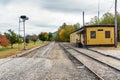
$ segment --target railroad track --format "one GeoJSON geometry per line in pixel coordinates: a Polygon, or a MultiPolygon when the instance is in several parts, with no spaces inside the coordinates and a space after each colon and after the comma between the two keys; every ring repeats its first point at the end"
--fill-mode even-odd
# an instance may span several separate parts
{"type": "Polygon", "coordinates": [[[77,65],[78,67],[78,65],[85,68],[91,73],[93,73],[94,77],[95,75],[95,80],[104,80],[102,77],[97,74],[92,70],[88,67],[86,66],[85,65],[85,64],[80,61],[74,56],[64,47],[62,47],[64,46],[60,44],[60,45],[62,48],[66,53],[68,57],[74,64],[75,65],[77,65]]]}
{"type": "MultiPolygon", "coordinates": [[[[89,61],[92,60],[95,62],[99,63],[100,65],[102,65],[103,67],[105,67],[105,68],[107,67],[110,68],[111,70],[110,72],[106,72],[106,73],[109,73],[107,75],[109,75],[111,71],[114,74],[112,75],[113,77],[116,76],[114,73],[116,73],[117,74],[117,79],[113,78],[114,80],[120,79],[119,75],[120,76],[120,69],[118,67],[115,67],[115,65],[110,65],[108,63],[106,63],[100,60],[95,58],[96,58],[87,54],[84,52],[79,51],[79,50],[76,49],[67,45],[63,45],[62,43],[61,45],[63,47],[65,51],[67,51],[68,53],[75,57],[74,58],[78,59],[79,61],[81,61],[82,64],[84,64],[91,72],[94,73],[98,78],[103,80],[105,79],[105,80],[108,80],[109,79],[109,77],[111,77],[111,76],[108,76],[106,77],[106,76],[103,76],[103,74],[99,74],[99,72],[96,71],[94,71],[94,69],[91,69],[91,67],[90,67],[84,62],[84,60],[81,60],[78,56],[80,55],[85,56],[86,58],[89,58],[89,61]],[[75,55],[74,53],[76,53],[75,55]]],[[[90,51],[90,50],[89,50],[90,51]]],[[[97,52],[96,52],[97,53],[97,52]]],[[[104,56],[105,56],[105,55],[104,56]]],[[[106,74],[105,74],[106,75],[106,74]]]]}
{"type": "Polygon", "coordinates": [[[89,57],[95,59],[93,60],[97,60],[97,61],[110,67],[116,69],[114,70],[120,71],[120,65],[119,62],[120,64],[120,59],[116,58],[117,57],[110,56],[100,52],[94,50],[88,49],[83,49],[79,50],[79,48],[74,49],[76,48],[70,46],[68,46],[70,47],[76,51],[89,57]]]}

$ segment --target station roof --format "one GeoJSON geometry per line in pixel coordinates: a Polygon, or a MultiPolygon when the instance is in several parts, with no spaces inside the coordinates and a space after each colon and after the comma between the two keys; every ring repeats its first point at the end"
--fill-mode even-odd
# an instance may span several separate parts
{"type": "Polygon", "coordinates": [[[82,26],[82,27],[78,29],[73,31],[72,33],[71,31],[71,34],[77,31],[78,31],[77,34],[79,34],[84,31],[85,28],[92,27],[115,27],[115,25],[109,24],[111,25],[106,24],[108,25],[88,25],[82,26]]]}

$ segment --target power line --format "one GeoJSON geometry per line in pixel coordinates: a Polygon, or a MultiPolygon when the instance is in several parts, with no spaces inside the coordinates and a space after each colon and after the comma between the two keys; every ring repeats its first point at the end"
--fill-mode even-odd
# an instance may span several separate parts
{"type": "Polygon", "coordinates": [[[108,12],[113,8],[114,4],[114,0],[113,0],[112,4],[108,10],[107,12],[108,12]]]}

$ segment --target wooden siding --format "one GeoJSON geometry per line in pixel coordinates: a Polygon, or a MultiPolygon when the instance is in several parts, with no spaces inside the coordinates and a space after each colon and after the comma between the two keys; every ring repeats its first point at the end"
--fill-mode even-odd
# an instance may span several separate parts
{"type": "Polygon", "coordinates": [[[114,44],[114,27],[89,27],[85,29],[87,30],[86,31],[87,37],[86,35],[87,39],[87,45],[103,45],[107,44],[111,45],[114,44]],[[95,31],[96,33],[96,38],[91,38],[91,34],[90,33],[91,31],[95,31]],[[110,38],[106,38],[105,35],[105,31],[110,31],[110,38]]]}
{"type": "Polygon", "coordinates": [[[80,38],[79,34],[76,33],[79,31],[77,31],[71,34],[70,35],[70,43],[76,43],[76,40],[80,40],[80,38]]]}

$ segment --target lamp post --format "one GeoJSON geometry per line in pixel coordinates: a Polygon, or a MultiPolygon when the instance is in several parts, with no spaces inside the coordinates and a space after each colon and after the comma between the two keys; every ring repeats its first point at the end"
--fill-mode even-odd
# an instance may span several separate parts
{"type": "MultiPolygon", "coordinates": [[[[19,19],[22,19],[23,25],[24,37],[24,51],[26,49],[26,45],[25,38],[26,40],[25,35],[25,21],[29,19],[27,16],[23,15],[19,17],[21,18],[19,19]]],[[[20,22],[19,23],[20,25],[20,22]]]]}

